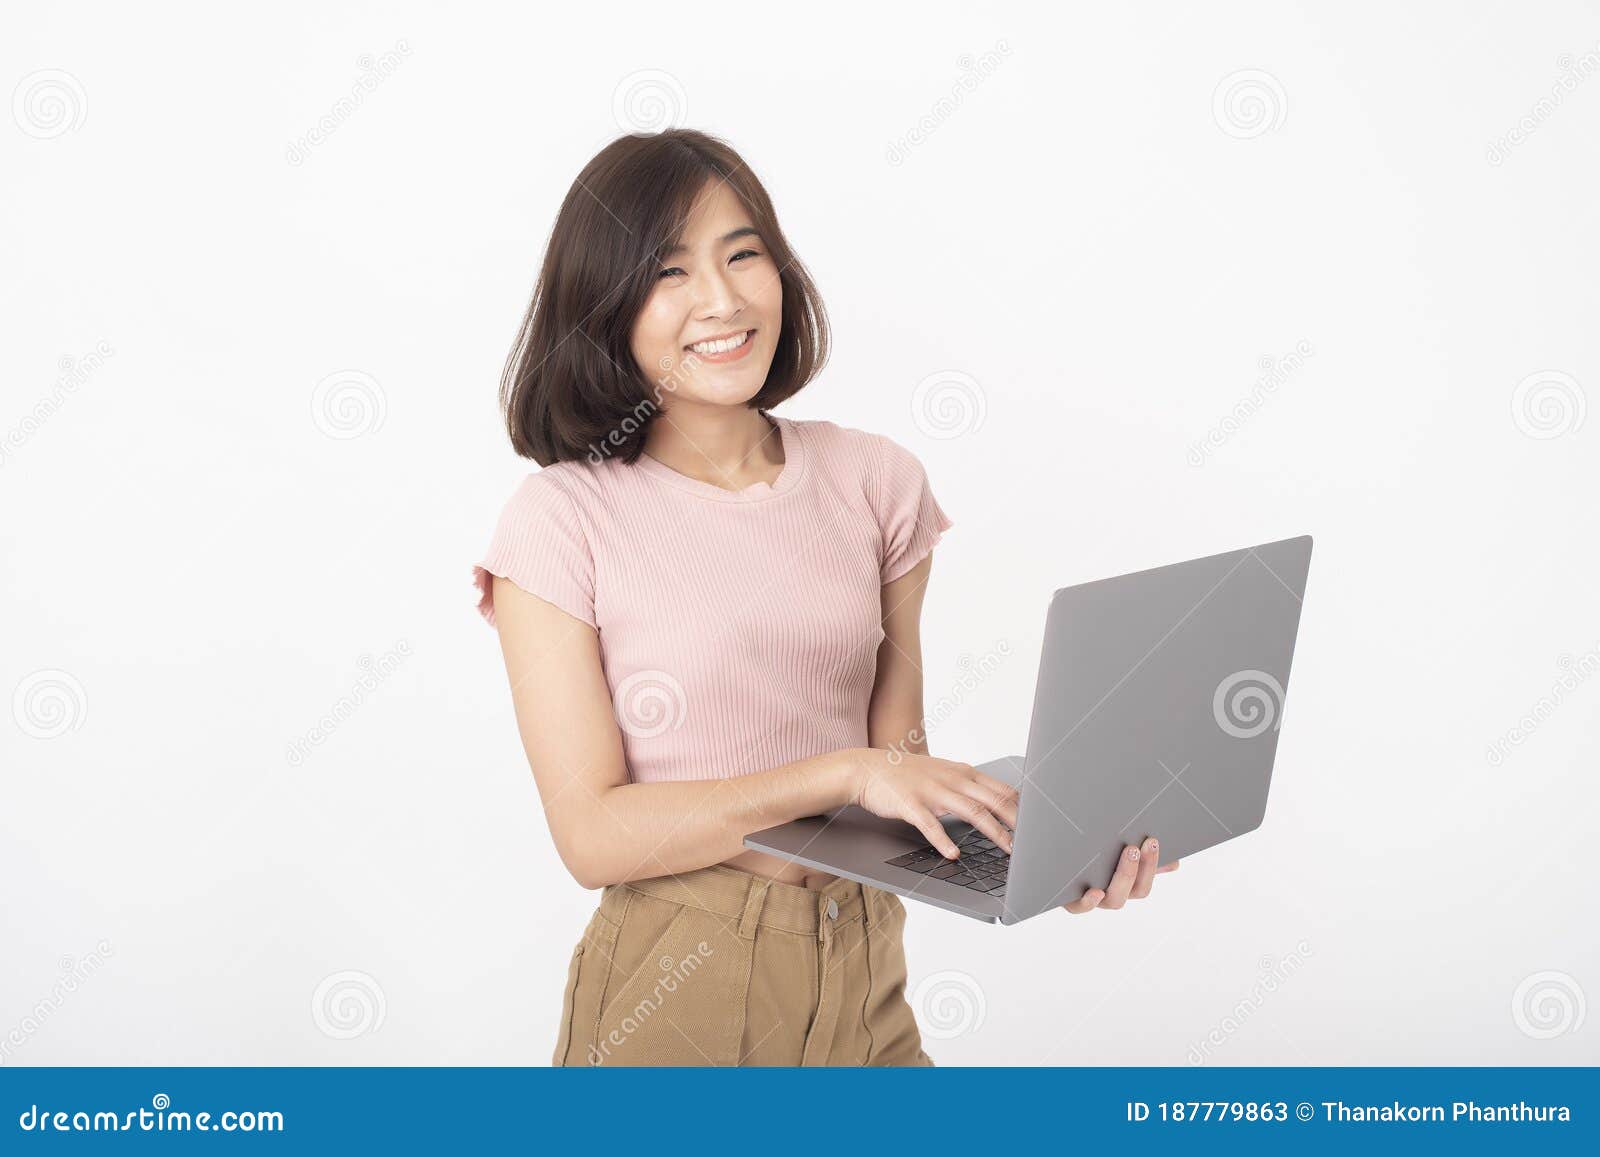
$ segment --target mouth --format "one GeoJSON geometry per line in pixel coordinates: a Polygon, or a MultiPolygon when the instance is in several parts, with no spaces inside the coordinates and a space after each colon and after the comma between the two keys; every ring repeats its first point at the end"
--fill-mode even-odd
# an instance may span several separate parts
{"type": "Polygon", "coordinates": [[[754,329],[748,329],[718,338],[693,343],[684,347],[688,351],[704,361],[715,363],[734,361],[748,354],[753,345],[754,329]]]}

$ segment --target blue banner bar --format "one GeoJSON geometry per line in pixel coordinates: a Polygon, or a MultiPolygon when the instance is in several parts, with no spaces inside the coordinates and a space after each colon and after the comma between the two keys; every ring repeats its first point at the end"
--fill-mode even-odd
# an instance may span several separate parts
{"type": "Polygon", "coordinates": [[[1126,1153],[1411,1151],[1419,1144],[1495,1153],[1532,1145],[1541,1153],[1600,1152],[1595,1120],[1597,1068],[1119,1068],[871,1070],[676,1069],[566,1070],[520,1068],[0,1068],[0,1154],[28,1154],[88,1144],[113,1148],[198,1145],[215,1151],[237,1145],[288,1152],[452,1152],[503,1144],[521,1152],[640,1153],[650,1157],[736,1150],[759,1154],[813,1154],[839,1146],[851,1153],[880,1140],[898,1157],[908,1152],[966,1152],[977,1146],[1043,1145],[1045,1154],[1084,1152],[1110,1144],[1126,1153]]]}

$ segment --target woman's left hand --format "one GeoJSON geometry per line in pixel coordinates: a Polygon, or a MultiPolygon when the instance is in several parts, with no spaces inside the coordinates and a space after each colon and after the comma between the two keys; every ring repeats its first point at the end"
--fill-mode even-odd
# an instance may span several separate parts
{"type": "Polygon", "coordinates": [[[1159,865],[1159,842],[1152,836],[1144,841],[1142,848],[1131,845],[1126,845],[1107,889],[1089,888],[1080,899],[1061,906],[1065,911],[1075,914],[1085,913],[1096,908],[1121,909],[1129,899],[1141,899],[1149,896],[1155,875],[1176,870],[1180,861],[1174,860],[1164,865],[1159,865]]]}

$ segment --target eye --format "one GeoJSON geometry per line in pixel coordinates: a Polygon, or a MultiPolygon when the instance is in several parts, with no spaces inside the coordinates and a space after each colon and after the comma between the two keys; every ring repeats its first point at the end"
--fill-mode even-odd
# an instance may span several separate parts
{"type": "Polygon", "coordinates": [[[674,267],[661,270],[658,275],[658,279],[663,279],[675,275],[680,275],[684,272],[680,268],[674,267]]]}
{"type": "Polygon", "coordinates": [[[756,250],[745,249],[735,254],[730,260],[737,260],[742,257],[758,257],[762,255],[756,250]]]}

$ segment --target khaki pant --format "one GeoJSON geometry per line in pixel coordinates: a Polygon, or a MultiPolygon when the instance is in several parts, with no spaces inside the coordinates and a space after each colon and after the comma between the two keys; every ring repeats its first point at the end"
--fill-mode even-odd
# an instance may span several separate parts
{"type": "Polygon", "coordinates": [[[820,891],[768,880],[723,864],[685,873],[608,886],[572,956],[554,1065],[836,1065],[931,1065],[905,995],[906,967],[902,944],[905,910],[898,896],[840,879],[820,891]]]}

